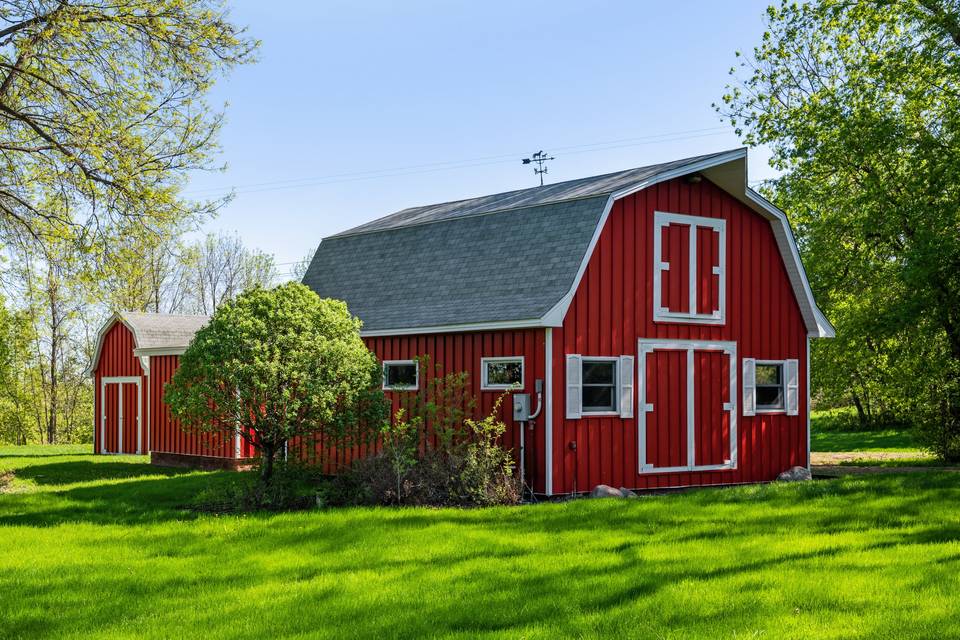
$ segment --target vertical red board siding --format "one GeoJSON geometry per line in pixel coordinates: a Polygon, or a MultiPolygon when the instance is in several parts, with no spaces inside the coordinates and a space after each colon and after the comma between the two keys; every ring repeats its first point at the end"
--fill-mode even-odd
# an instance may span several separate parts
{"type": "Polygon", "coordinates": [[[661,245],[662,261],[668,265],[668,269],[661,274],[662,295],[661,300],[664,307],[670,311],[679,312],[689,312],[689,247],[690,229],[689,225],[677,224],[663,226],[662,231],[661,245]]]}
{"type": "MultiPolygon", "coordinates": [[[[128,383],[121,386],[123,412],[122,419],[122,429],[123,433],[122,452],[129,454],[134,454],[138,453],[138,434],[139,390],[137,385],[128,383]]],[[[142,440],[140,444],[142,447],[142,440]]]]}
{"type": "MultiPolygon", "coordinates": [[[[769,222],[707,180],[692,184],[679,179],[657,184],[615,202],[563,322],[563,326],[554,330],[553,377],[553,493],[587,492],[597,484],[616,484],[637,489],[766,481],[792,465],[807,465],[806,437],[807,393],[806,330],[769,222]],[[565,419],[565,354],[602,356],[637,355],[637,342],[641,338],[735,342],[737,347],[737,427],[738,467],[732,470],[642,474],[638,470],[639,445],[636,418],[587,417],[574,420],[565,419]],[[655,211],[726,219],[726,321],[722,326],[653,321],[653,240],[655,211]],[[799,360],[799,415],[771,414],[749,417],[742,416],[741,364],[744,357],[799,360]]],[[[663,260],[671,266],[663,275],[663,306],[675,311],[689,310],[689,227],[672,224],[663,230],[663,260]]],[[[719,301],[719,279],[711,273],[719,258],[718,235],[702,228],[697,234],[697,312],[713,311],[719,301]]],[[[724,380],[696,396],[693,402],[714,404],[729,401],[729,366],[719,354],[695,353],[695,373],[700,378],[720,376],[724,380]]],[[[697,440],[697,457],[713,461],[729,455],[729,418],[712,412],[697,428],[710,430],[710,437],[697,440]]],[[[666,398],[675,417],[685,411],[685,389],[666,398]]],[[[656,455],[677,457],[685,452],[685,440],[656,455]]],[[[669,379],[686,366],[683,358],[665,365],[669,379]]],[[[657,391],[655,380],[648,393],[657,391]]]]}
{"type": "MultiPolygon", "coordinates": [[[[234,437],[217,432],[200,434],[184,431],[179,421],[173,418],[169,407],[164,401],[164,388],[170,381],[179,366],[179,356],[173,355],[151,356],[150,369],[150,386],[149,399],[151,422],[151,451],[176,454],[232,458],[236,457],[236,443],[234,437]]],[[[242,443],[240,457],[250,457],[250,447],[242,443]]]]}
{"type": "MultiPolygon", "coordinates": [[[[480,416],[489,414],[503,391],[481,391],[481,357],[523,356],[524,360],[524,388],[518,392],[529,393],[534,404],[536,400],[534,386],[537,379],[545,379],[545,331],[541,329],[516,330],[446,334],[432,334],[365,338],[367,345],[380,360],[399,360],[427,357],[430,363],[430,367],[420,367],[420,388],[435,376],[464,371],[469,374],[469,391],[476,401],[475,415],[480,416]]],[[[528,483],[538,492],[545,492],[546,438],[543,412],[525,433],[526,465],[528,483]]],[[[513,450],[515,460],[519,454],[520,438],[519,425],[512,421],[512,402],[507,395],[500,406],[499,415],[508,428],[503,438],[504,445],[513,450]]],[[[347,451],[326,452],[322,461],[326,470],[332,473],[357,457],[377,450],[377,445],[366,448],[355,447],[347,451]]],[[[409,396],[412,392],[385,391],[391,403],[391,416],[401,407],[401,396],[409,396]]]]}
{"type": "MultiPolygon", "coordinates": [[[[121,377],[139,377],[141,382],[140,389],[142,394],[146,394],[147,378],[139,359],[132,353],[135,347],[133,334],[122,322],[117,321],[105,333],[99,357],[94,372],[94,450],[97,454],[103,451],[106,443],[106,453],[118,453],[119,401],[120,386],[116,384],[103,385],[104,378],[121,377]],[[101,429],[106,434],[105,443],[101,441],[101,429]],[[103,404],[103,393],[107,393],[107,403],[103,404]],[[104,415],[106,415],[106,427],[104,430],[104,415]]],[[[130,416],[124,410],[124,422],[136,414],[136,384],[123,384],[125,407],[128,402],[132,403],[133,411],[130,416]],[[130,398],[125,397],[129,392],[130,398]]],[[[131,431],[130,435],[124,434],[124,452],[132,453],[136,452],[136,421],[126,425],[131,431]],[[133,449],[128,448],[128,437],[132,439],[133,449]]],[[[147,420],[143,418],[139,421],[142,443],[146,442],[147,420]]],[[[141,401],[141,407],[145,407],[147,398],[143,397],[141,401]]],[[[142,452],[146,452],[145,443],[142,452]]]]}
{"type": "Polygon", "coordinates": [[[105,414],[104,427],[102,431],[103,450],[107,453],[119,453],[119,434],[117,426],[119,423],[119,401],[118,401],[120,385],[116,384],[108,384],[103,387],[102,398],[105,414]]]}

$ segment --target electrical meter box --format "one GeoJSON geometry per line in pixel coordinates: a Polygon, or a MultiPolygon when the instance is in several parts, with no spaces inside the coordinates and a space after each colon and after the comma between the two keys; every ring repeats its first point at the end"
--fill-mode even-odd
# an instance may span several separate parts
{"type": "Polygon", "coordinates": [[[529,394],[512,394],[513,408],[513,421],[528,421],[531,411],[529,394]]]}

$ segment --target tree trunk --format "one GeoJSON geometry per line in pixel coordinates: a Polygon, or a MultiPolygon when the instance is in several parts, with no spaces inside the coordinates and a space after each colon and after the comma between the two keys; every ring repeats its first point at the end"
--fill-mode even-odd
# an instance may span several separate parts
{"type": "Polygon", "coordinates": [[[858,413],[858,417],[861,428],[866,428],[868,422],[868,418],[859,396],[855,390],[851,390],[851,393],[853,401],[858,413]]]}
{"type": "Polygon", "coordinates": [[[276,446],[273,444],[268,445],[260,442],[262,451],[261,470],[261,480],[263,484],[269,484],[273,474],[274,466],[274,460],[276,453],[276,446]]]}
{"type": "Polygon", "coordinates": [[[57,422],[59,405],[58,388],[58,358],[61,346],[61,327],[59,317],[60,310],[58,303],[57,287],[54,278],[53,268],[51,264],[48,275],[48,294],[51,328],[51,342],[49,358],[50,374],[49,411],[47,425],[47,444],[55,444],[58,426],[57,422]]]}

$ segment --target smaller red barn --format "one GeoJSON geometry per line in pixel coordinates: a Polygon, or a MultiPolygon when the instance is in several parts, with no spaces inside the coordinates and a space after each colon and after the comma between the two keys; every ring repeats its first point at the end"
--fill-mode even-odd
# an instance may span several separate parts
{"type": "Polygon", "coordinates": [[[233,467],[246,462],[253,454],[249,446],[239,438],[225,438],[217,434],[190,434],[183,431],[163,401],[164,389],[178,367],[180,358],[196,331],[208,322],[208,316],[124,312],[112,315],[100,330],[88,374],[94,380],[94,451],[100,454],[150,454],[153,463],[177,466],[233,467]]]}

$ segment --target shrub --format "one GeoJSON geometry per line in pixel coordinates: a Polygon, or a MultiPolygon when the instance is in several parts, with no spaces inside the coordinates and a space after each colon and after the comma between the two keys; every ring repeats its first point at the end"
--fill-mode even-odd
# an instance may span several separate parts
{"type": "Polygon", "coordinates": [[[444,425],[445,435],[436,439],[437,444],[433,445],[429,436],[428,422],[419,416],[410,417],[405,408],[398,411],[392,424],[386,428],[383,440],[383,450],[380,454],[355,461],[350,468],[335,479],[325,496],[332,504],[361,504],[441,506],[481,506],[518,503],[521,493],[511,452],[500,445],[500,439],[507,428],[497,416],[504,396],[497,400],[490,414],[480,419],[464,417],[460,423],[448,422],[444,425]]]}
{"type": "Polygon", "coordinates": [[[945,462],[952,463],[960,462],[960,379],[956,376],[938,382],[937,388],[930,390],[931,399],[928,403],[919,402],[916,412],[917,436],[921,444],[932,453],[945,462]]]}
{"type": "Polygon", "coordinates": [[[210,486],[195,497],[192,507],[196,510],[222,513],[260,511],[281,511],[306,509],[316,506],[318,493],[321,492],[326,481],[317,468],[293,463],[276,463],[270,483],[262,482],[258,474],[248,472],[240,474],[231,481],[210,486]]]}

